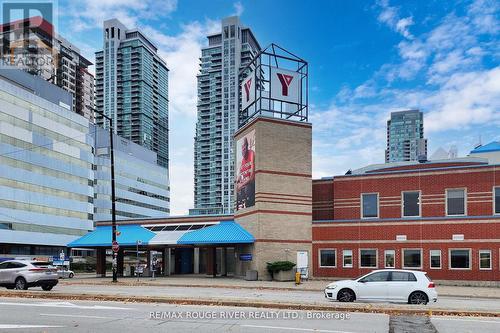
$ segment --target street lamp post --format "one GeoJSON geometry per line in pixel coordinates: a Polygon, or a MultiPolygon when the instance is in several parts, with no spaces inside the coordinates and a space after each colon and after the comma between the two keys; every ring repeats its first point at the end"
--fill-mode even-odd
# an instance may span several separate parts
{"type": "MultiPolygon", "coordinates": [[[[116,242],[116,217],[115,194],[115,181],[114,158],[113,132],[113,122],[112,118],[106,115],[102,112],[95,110],[94,111],[102,116],[108,120],[109,120],[110,124],[109,135],[110,133],[110,149],[111,171],[111,192],[112,214],[112,243],[116,242]]],[[[113,252],[113,259],[112,263],[113,277],[113,282],[117,282],[117,252],[113,252]]]]}

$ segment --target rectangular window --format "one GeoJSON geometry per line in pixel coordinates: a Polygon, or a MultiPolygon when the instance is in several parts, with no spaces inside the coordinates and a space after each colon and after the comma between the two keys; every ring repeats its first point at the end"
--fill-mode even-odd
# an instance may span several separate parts
{"type": "Polygon", "coordinates": [[[450,249],[449,252],[449,268],[452,269],[469,269],[471,268],[470,264],[470,260],[471,250],[469,249],[450,249]]]}
{"type": "Polygon", "coordinates": [[[375,249],[360,249],[360,267],[363,268],[376,268],[377,266],[377,250],[375,249]]]}
{"type": "Polygon", "coordinates": [[[446,203],[447,211],[447,215],[466,215],[466,195],[464,189],[455,189],[453,190],[447,190],[446,193],[447,200],[446,203]]]}
{"type": "Polygon", "coordinates": [[[494,190],[494,214],[500,214],[500,187],[495,187],[494,190]]]}
{"type": "Polygon", "coordinates": [[[403,192],[403,202],[402,207],[403,213],[403,217],[416,217],[420,216],[420,194],[419,190],[414,192],[403,192]]]}
{"type": "Polygon", "coordinates": [[[384,264],[385,268],[395,268],[395,250],[385,250],[384,255],[384,264]]]}
{"type": "Polygon", "coordinates": [[[441,269],[441,250],[430,250],[430,268],[433,269],[441,269]]]}
{"type": "Polygon", "coordinates": [[[374,218],[378,217],[378,195],[379,194],[376,193],[372,194],[362,194],[362,218],[374,218]]]}
{"type": "Polygon", "coordinates": [[[320,256],[320,267],[336,267],[336,250],[334,249],[321,249],[319,250],[320,256]]]}
{"type": "Polygon", "coordinates": [[[353,266],[353,255],[352,250],[343,250],[343,267],[346,268],[352,268],[353,266]]]}
{"type": "Polygon", "coordinates": [[[422,250],[420,249],[403,249],[403,268],[421,268],[422,266],[422,250]]]}
{"type": "Polygon", "coordinates": [[[491,270],[492,268],[491,262],[492,264],[491,257],[491,250],[479,250],[479,268],[482,270],[491,270]]]}

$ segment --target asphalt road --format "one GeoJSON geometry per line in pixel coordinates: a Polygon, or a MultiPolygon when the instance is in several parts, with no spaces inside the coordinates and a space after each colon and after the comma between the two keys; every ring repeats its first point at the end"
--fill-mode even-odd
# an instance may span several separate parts
{"type": "Polygon", "coordinates": [[[343,333],[380,332],[434,332],[447,333],[480,332],[484,333],[500,331],[500,318],[486,318],[395,316],[381,314],[292,311],[278,311],[253,308],[236,308],[204,306],[188,306],[164,304],[74,301],[55,301],[15,298],[0,298],[0,332],[179,332],[271,332],[275,333],[286,332],[320,332],[343,333]],[[331,317],[326,319],[328,313],[331,317]]]}
{"type": "MultiPolygon", "coordinates": [[[[60,284],[53,289],[53,293],[92,294],[100,295],[141,296],[151,296],[187,298],[195,299],[198,298],[205,298],[223,300],[265,301],[272,302],[283,302],[307,304],[317,304],[328,305],[331,301],[326,300],[323,293],[318,291],[293,291],[248,289],[226,288],[183,287],[167,286],[148,286],[98,285],[68,284],[60,284]]],[[[438,297],[438,302],[429,304],[425,306],[419,306],[425,309],[434,309],[438,308],[443,309],[463,310],[486,311],[496,311],[500,312],[500,299],[480,298],[450,297],[438,297]]],[[[419,307],[403,304],[393,305],[400,308],[404,307],[412,309],[419,307]]],[[[32,288],[31,291],[37,291],[41,293],[45,293],[39,288],[32,288]]]]}

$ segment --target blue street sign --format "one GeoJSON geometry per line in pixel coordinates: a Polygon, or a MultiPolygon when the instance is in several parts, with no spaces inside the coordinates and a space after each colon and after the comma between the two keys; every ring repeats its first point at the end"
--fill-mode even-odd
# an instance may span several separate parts
{"type": "Polygon", "coordinates": [[[248,254],[250,253],[246,254],[240,254],[239,257],[240,261],[252,261],[252,254],[248,254]]]}

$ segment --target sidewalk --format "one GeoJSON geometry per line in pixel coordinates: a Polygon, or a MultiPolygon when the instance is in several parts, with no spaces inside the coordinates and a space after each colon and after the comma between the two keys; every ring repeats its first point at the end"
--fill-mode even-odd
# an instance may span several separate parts
{"type": "MultiPolygon", "coordinates": [[[[139,279],[130,277],[120,277],[118,280],[118,285],[129,286],[160,286],[222,288],[264,290],[282,290],[305,291],[323,291],[328,282],[324,280],[313,280],[305,281],[298,286],[293,282],[261,281],[248,281],[236,278],[228,277],[219,277],[215,278],[197,275],[176,275],[178,276],[160,277],[153,280],[148,277],[143,277],[139,279]]],[[[437,284],[436,288],[439,296],[500,299],[500,288],[485,287],[445,286],[437,284]]],[[[94,274],[78,274],[76,278],[69,280],[60,280],[60,283],[66,285],[74,285],[78,284],[89,285],[102,285],[111,284],[111,277],[101,278],[96,278],[94,274]]]]}

